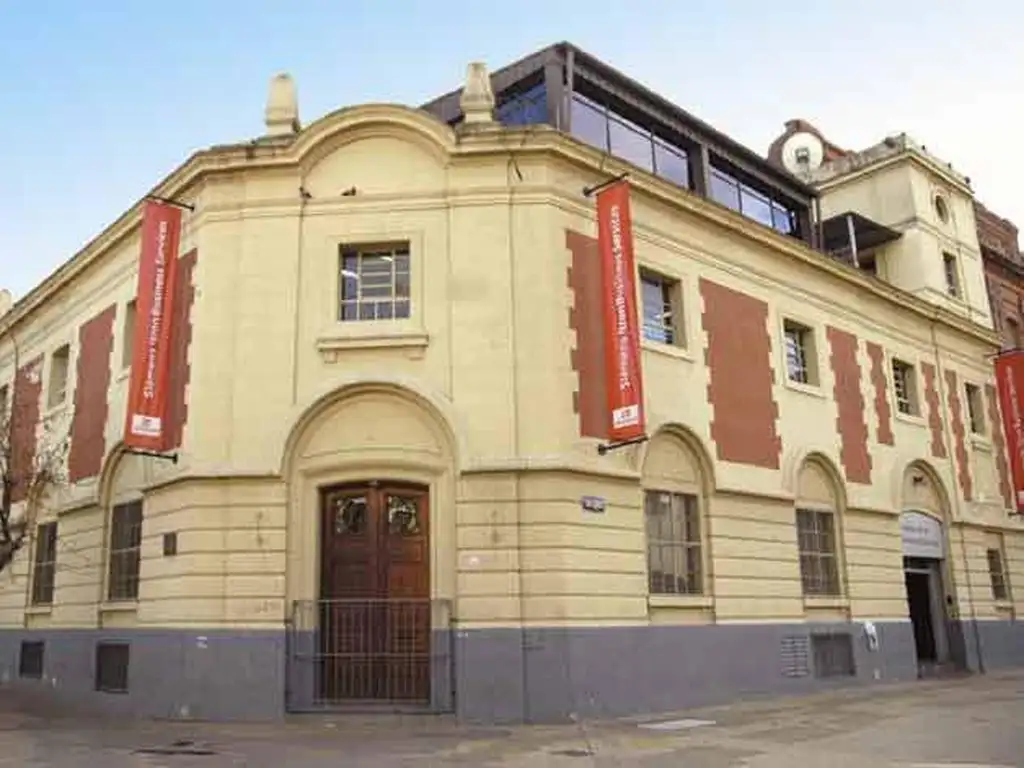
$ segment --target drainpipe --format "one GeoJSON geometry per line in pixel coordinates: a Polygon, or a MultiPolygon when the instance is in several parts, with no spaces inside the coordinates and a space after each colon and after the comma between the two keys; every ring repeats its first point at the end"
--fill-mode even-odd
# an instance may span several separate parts
{"type": "Polygon", "coordinates": [[[846,219],[848,235],[851,250],[851,254],[853,265],[857,268],[859,268],[859,264],[857,242],[852,214],[847,214],[846,219]]]}
{"type": "MultiPolygon", "coordinates": [[[[945,412],[948,400],[940,359],[936,330],[937,314],[933,312],[930,322],[930,331],[935,369],[936,384],[940,402],[939,412],[943,427],[943,437],[947,446],[947,460],[953,481],[952,485],[951,506],[960,522],[959,533],[961,553],[965,570],[965,584],[967,592],[969,611],[972,627],[972,632],[977,656],[979,673],[984,674],[985,669],[979,631],[968,557],[961,496],[958,490],[958,478],[954,455],[955,449],[950,424],[945,412]]],[[[951,579],[954,574],[951,567],[950,572],[951,579]]],[[[948,524],[947,529],[951,531],[952,526],[948,524]]]]}

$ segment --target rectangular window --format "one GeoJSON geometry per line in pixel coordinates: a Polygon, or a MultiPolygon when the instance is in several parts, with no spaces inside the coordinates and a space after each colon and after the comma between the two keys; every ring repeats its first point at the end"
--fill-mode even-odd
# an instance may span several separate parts
{"type": "Polygon", "coordinates": [[[43,641],[22,641],[20,646],[19,665],[19,677],[30,679],[42,679],[44,670],[44,654],[45,646],[43,641]]]}
{"type": "Polygon", "coordinates": [[[602,151],[607,152],[609,147],[608,120],[604,108],[577,94],[574,93],[571,106],[571,133],[578,139],[602,151]]]}
{"type": "Polygon", "coordinates": [[[130,368],[132,361],[136,320],[136,313],[137,305],[136,300],[133,299],[125,305],[124,312],[124,317],[122,327],[122,368],[130,368]]]}
{"type": "Polygon", "coordinates": [[[410,247],[406,243],[371,246],[340,246],[340,302],[339,321],[356,321],[406,319],[410,317],[411,292],[410,287],[410,247]]]}
{"type": "Polygon", "coordinates": [[[703,594],[701,538],[698,499],[695,495],[652,491],[645,492],[645,514],[647,538],[649,581],[650,594],[703,594]]]}
{"type": "Polygon", "coordinates": [[[805,595],[821,596],[837,596],[841,594],[837,556],[837,547],[834,523],[834,514],[829,511],[798,509],[796,514],[800,567],[803,591],[805,595]]]}
{"type": "Polygon", "coordinates": [[[989,548],[987,551],[987,556],[991,587],[993,599],[999,601],[1008,601],[1007,576],[1003,561],[1001,549],[995,548],[989,548]]]}
{"type": "Polygon", "coordinates": [[[964,384],[967,413],[971,432],[974,434],[981,435],[985,434],[985,425],[984,410],[981,389],[976,385],[969,383],[964,384]]]}
{"type": "Polygon", "coordinates": [[[678,281],[653,273],[641,271],[641,296],[643,319],[643,335],[645,339],[667,345],[685,346],[685,339],[681,308],[681,285],[678,281]]]}
{"type": "Polygon", "coordinates": [[[740,211],[739,183],[736,180],[720,171],[713,169],[710,174],[711,188],[711,196],[713,200],[734,210],[740,211]]]}
{"type": "Polygon", "coordinates": [[[1005,327],[1004,339],[1010,349],[1021,349],[1021,339],[1019,323],[1015,319],[1008,317],[1004,317],[1004,329],[1005,327]]]}
{"type": "Polygon", "coordinates": [[[141,536],[143,507],[140,500],[114,506],[112,512],[108,580],[108,600],[113,601],[129,601],[138,599],[140,564],[141,536]]]}
{"type": "Polygon", "coordinates": [[[4,424],[8,413],[8,402],[9,394],[8,385],[0,386],[0,424],[4,424]]]}
{"type": "Polygon", "coordinates": [[[612,154],[634,164],[643,169],[649,171],[654,171],[653,150],[653,141],[650,132],[630,122],[618,117],[611,117],[609,121],[609,130],[610,150],[612,154]]]}
{"type": "Polygon", "coordinates": [[[67,395],[67,390],[70,360],[70,346],[66,344],[53,352],[51,359],[47,401],[48,408],[53,408],[64,403],[67,395]]]}
{"type": "Polygon", "coordinates": [[[53,604],[55,584],[56,552],[57,541],[57,521],[37,525],[31,597],[32,605],[48,605],[53,604]]]}
{"type": "Polygon", "coordinates": [[[96,691],[111,693],[127,693],[129,685],[130,646],[126,643],[98,643],[96,649],[94,686],[96,691]]]}
{"type": "Polygon", "coordinates": [[[503,93],[495,112],[495,116],[498,122],[508,126],[515,126],[548,123],[547,92],[545,83],[540,83],[522,92],[506,97],[503,93]]]}
{"type": "Polygon", "coordinates": [[[908,415],[919,415],[916,383],[916,375],[914,366],[894,358],[892,362],[893,379],[897,408],[899,412],[908,415]]]}
{"type": "Polygon", "coordinates": [[[954,254],[944,252],[943,257],[945,280],[947,293],[952,297],[960,297],[960,284],[957,260],[954,254]]]}
{"type": "Polygon", "coordinates": [[[686,152],[656,137],[654,141],[654,173],[684,188],[690,188],[689,171],[689,162],[686,152]]]}
{"type": "Polygon", "coordinates": [[[818,382],[816,363],[816,352],[813,330],[803,325],[786,319],[784,323],[787,375],[790,381],[817,386],[818,382]]]}

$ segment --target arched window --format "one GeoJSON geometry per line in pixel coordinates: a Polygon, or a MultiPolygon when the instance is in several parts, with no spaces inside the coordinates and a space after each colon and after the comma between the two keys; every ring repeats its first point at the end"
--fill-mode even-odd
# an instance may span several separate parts
{"type": "Polygon", "coordinates": [[[797,538],[799,551],[801,580],[804,596],[839,597],[843,592],[839,552],[838,496],[832,475],[821,462],[815,459],[809,459],[804,463],[799,476],[796,516],[797,538]]]}
{"type": "Polygon", "coordinates": [[[649,592],[654,595],[701,595],[707,592],[704,513],[706,501],[704,473],[697,453],[681,437],[663,431],[650,442],[644,464],[643,480],[649,592]]]}

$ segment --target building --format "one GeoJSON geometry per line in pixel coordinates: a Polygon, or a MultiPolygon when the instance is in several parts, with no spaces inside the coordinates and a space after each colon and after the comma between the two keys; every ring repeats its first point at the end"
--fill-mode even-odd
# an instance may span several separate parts
{"type": "Polygon", "coordinates": [[[1024,312],[1024,260],[1020,251],[1017,227],[1010,221],[998,216],[976,201],[975,206],[975,217],[994,325],[1001,338],[1004,349],[1021,349],[1021,325],[1024,312]]]}
{"type": "Polygon", "coordinates": [[[633,713],[720,702],[752,692],[793,693],[853,682],[904,680],[947,665],[977,670],[1022,662],[1024,525],[1008,515],[1012,494],[989,358],[999,345],[989,318],[969,190],[910,146],[873,181],[850,179],[844,201],[755,154],[574,47],[561,43],[494,73],[471,65],[464,88],[418,109],[380,104],[344,108],[301,127],[290,79],[272,81],[263,138],[199,152],[153,189],[154,195],[194,207],[184,216],[167,411],[176,462],[125,451],[122,439],[140,236],[141,202],[0,318],[0,381],[8,384],[18,446],[49,446],[34,427],[45,417],[51,435],[70,428],[68,481],[21,509],[34,535],[0,576],[0,673],[9,684],[41,688],[79,706],[170,717],[271,718],[293,711],[376,702],[495,722],[633,713]],[[648,441],[606,451],[603,310],[592,186],[629,173],[641,304],[648,441]],[[928,191],[935,185],[963,227],[953,245],[964,296],[955,302],[942,288],[943,258],[870,206],[881,178],[893,178],[926,231],[940,231],[928,191]],[[850,210],[846,223],[904,253],[885,281],[828,253],[835,215],[850,210]]]}

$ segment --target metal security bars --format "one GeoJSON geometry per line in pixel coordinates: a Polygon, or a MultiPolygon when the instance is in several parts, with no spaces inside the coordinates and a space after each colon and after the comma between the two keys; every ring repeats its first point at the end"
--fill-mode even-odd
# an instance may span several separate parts
{"type": "Polygon", "coordinates": [[[453,697],[449,601],[422,599],[381,598],[377,599],[338,599],[297,601],[293,603],[287,638],[288,710],[293,711],[361,707],[450,711],[453,697]]]}

